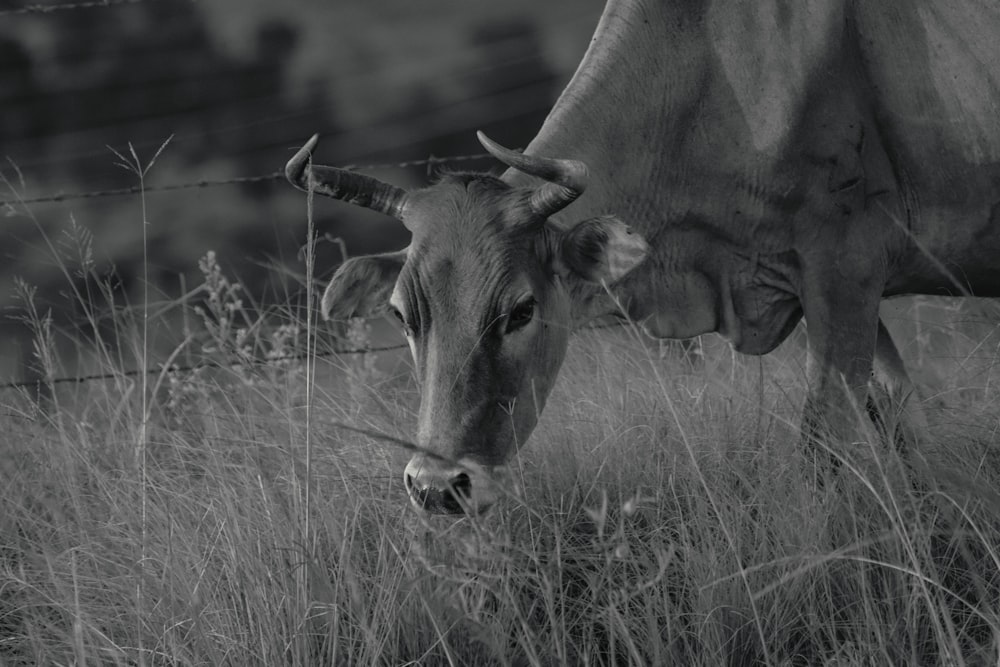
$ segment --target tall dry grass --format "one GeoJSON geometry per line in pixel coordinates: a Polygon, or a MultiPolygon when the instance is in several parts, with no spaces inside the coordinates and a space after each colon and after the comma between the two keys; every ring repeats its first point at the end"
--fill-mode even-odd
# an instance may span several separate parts
{"type": "MultiPolygon", "coordinates": [[[[81,332],[57,332],[23,286],[26,324],[34,329],[43,377],[69,372],[55,338],[72,339],[91,367],[111,374],[108,379],[2,395],[0,467],[0,664],[297,665],[527,665],[596,664],[772,665],[996,664],[1000,645],[1000,472],[992,344],[960,338],[953,355],[987,359],[963,379],[955,359],[926,359],[949,384],[946,394],[925,394],[932,427],[905,462],[869,428],[866,441],[833,446],[840,472],[819,469],[798,445],[797,416],[804,388],[801,349],[795,340],[765,359],[735,358],[721,342],[710,339],[703,363],[664,353],[627,330],[584,333],[573,341],[566,366],[531,443],[521,450],[506,501],[484,517],[455,519],[420,516],[410,508],[399,478],[408,453],[380,439],[341,428],[341,423],[405,438],[412,431],[418,398],[405,353],[317,357],[315,372],[286,357],[304,349],[313,330],[297,305],[261,315],[209,255],[201,263],[206,282],[185,299],[150,315],[153,334],[173,331],[181,343],[163,350],[172,364],[208,359],[222,365],[187,372],[155,368],[145,381],[122,371],[152,350],[140,309],[120,308],[109,292],[92,295],[116,313],[109,321],[80,292],[73,296],[85,315],[81,332]]],[[[79,267],[54,248],[70,273],[79,267]]],[[[365,329],[354,328],[354,343],[365,341],[365,329]]]]}

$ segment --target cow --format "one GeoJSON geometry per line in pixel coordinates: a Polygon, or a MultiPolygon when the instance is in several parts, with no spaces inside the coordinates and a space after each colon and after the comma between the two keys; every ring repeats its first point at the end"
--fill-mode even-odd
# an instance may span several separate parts
{"type": "Polygon", "coordinates": [[[411,502],[430,513],[479,512],[494,503],[498,492],[484,480],[502,468],[530,435],[560,368],[571,331],[596,317],[619,312],[657,338],[686,338],[717,331],[739,352],[760,356],[774,350],[804,317],[810,355],[802,432],[819,437],[847,437],[855,412],[876,390],[901,402],[912,388],[898,351],[878,315],[882,298],[904,294],[999,295],[1000,284],[1000,9],[970,0],[760,0],[609,0],[583,61],[526,150],[512,151],[479,134],[480,143],[508,169],[499,176],[480,173],[448,173],[427,188],[408,191],[358,173],[312,164],[315,136],[288,163],[285,174],[295,186],[394,216],[413,234],[410,245],[401,251],[349,259],[336,272],[322,297],[323,316],[339,320],[391,312],[399,321],[410,347],[422,392],[416,441],[420,448],[403,473],[411,502]]]}

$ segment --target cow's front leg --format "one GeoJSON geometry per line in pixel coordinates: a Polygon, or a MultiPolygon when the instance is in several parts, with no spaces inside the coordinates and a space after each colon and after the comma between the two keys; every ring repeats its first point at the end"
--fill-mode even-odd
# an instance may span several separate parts
{"type": "Polygon", "coordinates": [[[803,309],[806,319],[809,355],[807,364],[808,390],[803,413],[802,432],[803,440],[815,446],[818,441],[828,444],[835,442],[854,442],[862,439],[861,418],[866,414],[869,381],[871,377],[879,327],[878,307],[881,289],[870,282],[854,280],[837,280],[829,272],[823,279],[812,282],[814,289],[803,294],[803,309]]]}
{"type": "Polygon", "coordinates": [[[878,324],[878,330],[871,389],[868,399],[869,414],[882,434],[903,453],[912,448],[919,436],[927,431],[927,422],[914,386],[896,346],[881,319],[878,324]]]}

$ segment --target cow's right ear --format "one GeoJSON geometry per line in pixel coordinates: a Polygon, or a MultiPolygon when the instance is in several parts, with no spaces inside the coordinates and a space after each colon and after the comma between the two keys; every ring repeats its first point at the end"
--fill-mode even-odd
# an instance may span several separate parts
{"type": "Polygon", "coordinates": [[[384,313],[388,308],[388,302],[401,269],[406,260],[406,250],[396,252],[359,257],[346,260],[335,273],[324,293],[321,303],[321,313],[324,320],[345,321],[351,318],[370,318],[384,313]]]}
{"type": "Polygon", "coordinates": [[[561,264],[577,276],[591,283],[615,283],[645,260],[649,252],[649,245],[642,236],[633,232],[624,222],[613,216],[602,216],[579,222],[561,238],[559,250],[561,264]]]}

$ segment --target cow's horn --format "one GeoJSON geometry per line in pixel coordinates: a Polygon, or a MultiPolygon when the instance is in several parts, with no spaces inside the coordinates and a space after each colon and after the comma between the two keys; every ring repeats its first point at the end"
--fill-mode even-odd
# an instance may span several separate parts
{"type": "Polygon", "coordinates": [[[588,170],[586,164],[580,161],[567,159],[555,159],[523,154],[506,148],[489,139],[482,131],[476,133],[480,142],[491,155],[508,166],[523,172],[543,179],[547,182],[536,190],[531,197],[531,210],[543,218],[554,214],[567,206],[582,194],[586,187],[588,176],[588,170]]]}
{"type": "Polygon", "coordinates": [[[317,193],[387,214],[402,220],[407,200],[407,191],[372,177],[345,169],[311,164],[309,159],[318,142],[318,135],[314,135],[288,162],[285,169],[286,178],[296,187],[307,192],[311,189],[317,193]]]}

